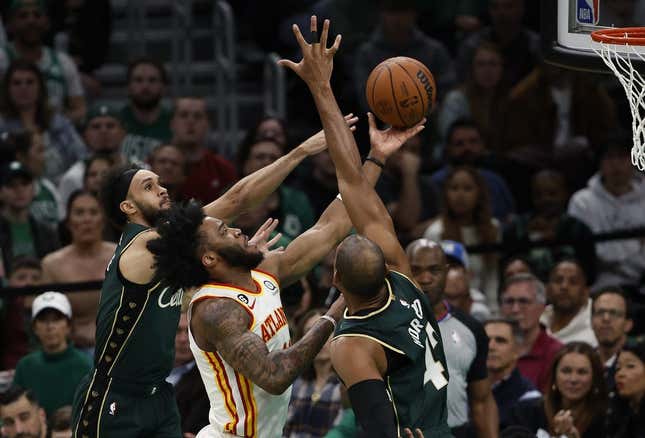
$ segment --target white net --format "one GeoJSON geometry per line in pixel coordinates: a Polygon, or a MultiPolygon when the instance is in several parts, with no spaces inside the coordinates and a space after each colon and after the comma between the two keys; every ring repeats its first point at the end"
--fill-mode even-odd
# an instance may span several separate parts
{"type": "Polygon", "coordinates": [[[610,44],[600,42],[600,49],[593,49],[603,60],[606,65],[611,69],[622,85],[625,91],[630,106],[632,117],[633,145],[631,151],[632,164],[642,171],[645,171],[645,81],[643,77],[632,65],[632,58],[645,62],[645,55],[639,52],[632,46],[627,44],[623,45],[610,44]]]}

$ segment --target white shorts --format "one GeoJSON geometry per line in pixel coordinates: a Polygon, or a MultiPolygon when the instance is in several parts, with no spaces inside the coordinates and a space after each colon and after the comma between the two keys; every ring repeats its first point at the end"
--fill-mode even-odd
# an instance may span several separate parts
{"type": "Polygon", "coordinates": [[[236,436],[234,435],[217,429],[209,424],[200,430],[196,436],[196,438],[228,438],[236,436]]]}

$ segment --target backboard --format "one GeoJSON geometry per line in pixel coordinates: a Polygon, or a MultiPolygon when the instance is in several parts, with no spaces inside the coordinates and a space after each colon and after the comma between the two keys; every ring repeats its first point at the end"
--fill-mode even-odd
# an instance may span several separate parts
{"type": "MultiPolygon", "coordinates": [[[[541,33],[543,50],[546,62],[573,69],[597,72],[611,73],[593,49],[599,49],[600,45],[591,39],[590,33],[595,30],[611,27],[624,27],[645,26],[645,0],[539,0],[541,5],[541,33]]],[[[628,53],[633,49],[618,47],[619,52],[628,53]]],[[[645,53],[645,47],[636,47],[635,50],[641,53],[645,53]]],[[[636,64],[640,64],[641,60],[632,60],[636,64]]],[[[635,65],[637,69],[643,65],[635,65]]]]}

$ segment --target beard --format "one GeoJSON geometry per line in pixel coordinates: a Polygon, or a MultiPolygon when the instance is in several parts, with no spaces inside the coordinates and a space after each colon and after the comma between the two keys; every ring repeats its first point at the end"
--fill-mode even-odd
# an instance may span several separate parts
{"type": "Polygon", "coordinates": [[[161,95],[141,96],[135,96],[131,95],[130,97],[134,106],[139,109],[143,111],[150,111],[156,108],[159,104],[161,100],[161,95]]]}
{"type": "Polygon", "coordinates": [[[231,267],[236,267],[245,268],[250,270],[255,268],[262,262],[264,255],[260,252],[253,252],[247,251],[240,247],[236,246],[230,246],[228,247],[218,249],[217,252],[231,267]]]}
{"type": "Polygon", "coordinates": [[[144,219],[150,226],[155,226],[155,225],[161,216],[162,212],[163,211],[159,208],[156,209],[153,207],[141,204],[135,201],[136,205],[144,219]]]}

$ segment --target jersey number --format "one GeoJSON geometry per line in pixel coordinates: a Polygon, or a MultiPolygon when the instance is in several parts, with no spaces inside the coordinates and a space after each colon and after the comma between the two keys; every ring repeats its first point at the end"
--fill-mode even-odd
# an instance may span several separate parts
{"type": "Polygon", "coordinates": [[[428,323],[425,328],[427,336],[426,338],[425,353],[425,360],[426,370],[424,374],[424,385],[430,381],[431,381],[435,388],[438,390],[444,387],[449,383],[443,373],[445,370],[443,364],[439,361],[434,359],[432,348],[437,345],[437,341],[434,337],[435,332],[432,326],[428,323]]]}

